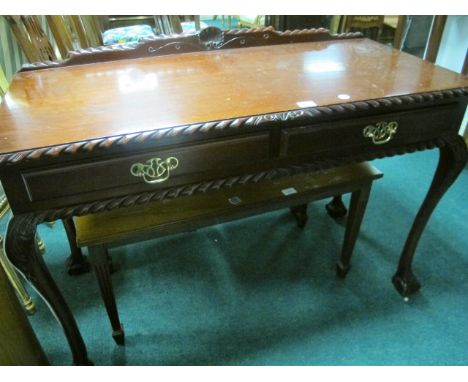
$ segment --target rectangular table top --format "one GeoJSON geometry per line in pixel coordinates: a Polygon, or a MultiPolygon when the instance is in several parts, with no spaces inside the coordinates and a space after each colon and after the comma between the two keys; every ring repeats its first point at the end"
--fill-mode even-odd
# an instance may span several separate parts
{"type": "Polygon", "coordinates": [[[370,40],[358,39],[289,44],[189,53],[34,70],[17,73],[0,108],[0,154],[90,139],[209,121],[292,110],[393,96],[464,87],[468,86],[468,78],[370,40]]]}

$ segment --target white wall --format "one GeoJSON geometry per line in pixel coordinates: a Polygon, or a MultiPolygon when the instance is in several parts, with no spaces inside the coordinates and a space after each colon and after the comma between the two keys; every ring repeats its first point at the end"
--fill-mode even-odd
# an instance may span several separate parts
{"type": "Polygon", "coordinates": [[[440,48],[436,60],[436,64],[457,72],[461,72],[468,47],[468,16],[448,16],[442,37],[440,48]]]}
{"type": "MultiPolygon", "coordinates": [[[[468,16],[448,16],[442,37],[441,43],[437,57],[436,64],[446,68],[460,73],[463,67],[463,65],[468,48],[468,16]]],[[[460,128],[460,134],[463,134],[468,125],[468,109],[460,128]]]]}

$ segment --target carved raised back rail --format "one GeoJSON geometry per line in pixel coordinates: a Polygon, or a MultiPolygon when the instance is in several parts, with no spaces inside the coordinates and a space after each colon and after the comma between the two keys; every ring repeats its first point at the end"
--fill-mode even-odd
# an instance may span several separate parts
{"type": "Polygon", "coordinates": [[[144,39],[143,41],[82,49],[69,52],[69,58],[62,61],[47,61],[27,64],[22,67],[21,71],[83,64],[167,55],[174,54],[226,49],[240,48],[291,43],[312,42],[358,38],[363,36],[358,32],[352,33],[332,34],[324,28],[287,31],[281,32],[275,31],[273,27],[246,29],[235,29],[224,31],[215,27],[207,27],[198,33],[174,35],[162,35],[152,39],[144,39]]]}

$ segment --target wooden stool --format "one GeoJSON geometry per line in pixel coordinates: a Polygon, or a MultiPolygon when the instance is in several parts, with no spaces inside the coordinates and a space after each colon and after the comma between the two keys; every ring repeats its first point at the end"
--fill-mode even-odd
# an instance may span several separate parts
{"type": "Polygon", "coordinates": [[[112,335],[117,344],[124,344],[124,333],[119,317],[111,280],[107,249],[124,244],[187,231],[261,213],[289,207],[296,218],[299,227],[304,227],[307,220],[307,202],[330,197],[335,197],[327,206],[328,213],[335,218],[344,216],[347,212],[339,195],[351,192],[350,211],[346,226],[341,255],[337,265],[337,275],[343,279],[350,268],[350,260],[353,248],[357,238],[373,180],[382,177],[382,173],[368,163],[361,163],[317,172],[302,174],[270,181],[231,187],[213,192],[178,198],[75,218],[77,245],[81,247],[88,246],[90,261],[97,277],[102,296],[113,330],[112,335]]]}

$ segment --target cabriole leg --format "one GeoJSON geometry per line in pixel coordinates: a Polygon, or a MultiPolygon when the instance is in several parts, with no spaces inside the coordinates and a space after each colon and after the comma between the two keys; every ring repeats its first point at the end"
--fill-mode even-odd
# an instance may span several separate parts
{"type": "Polygon", "coordinates": [[[433,211],[442,197],[455,180],[467,162],[467,148],[463,138],[457,135],[444,138],[444,144],[440,149],[440,156],[438,166],[428,192],[416,216],[401,255],[397,271],[392,280],[395,287],[402,296],[406,297],[419,290],[421,285],[412,272],[412,262],[416,248],[422,233],[433,211]]]}
{"type": "Polygon", "coordinates": [[[330,202],[326,205],[326,209],[330,217],[336,219],[344,217],[347,213],[347,210],[342,200],[342,196],[338,194],[338,196],[333,197],[332,201],[330,202]]]}
{"type": "Polygon", "coordinates": [[[298,227],[302,229],[303,228],[304,228],[306,224],[308,219],[307,210],[308,205],[306,204],[301,204],[303,205],[294,206],[290,208],[291,213],[295,216],[297,223],[298,227]]]}
{"type": "Polygon", "coordinates": [[[36,235],[37,219],[32,215],[19,215],[13,216],[8,225],[5,246],[7,256],[13,265],[21,271],[32,283],[35,287],[47,301],[55,315],[61,324],[72,352],[73,360],[75,365],[93,365],[88,358],[86,348],[74,318],[66,302],[51,276],[46,266],[42,257],[39,253],[36,242],[36,235]]]}

